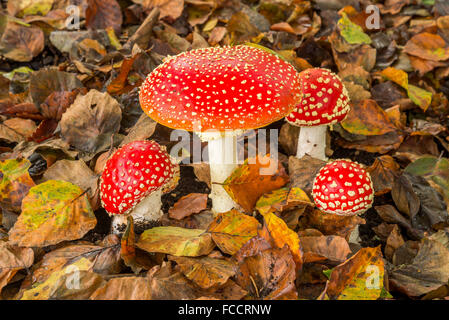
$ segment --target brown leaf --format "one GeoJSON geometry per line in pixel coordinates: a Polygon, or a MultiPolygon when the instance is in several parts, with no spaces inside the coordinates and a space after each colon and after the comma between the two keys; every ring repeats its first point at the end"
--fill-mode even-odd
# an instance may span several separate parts
{"type": "Polygon", "coordinates": [[[30,138],[33,134],[37,127],[34,121],[28,119],[16,118],[12,118],[4,121],[3,124],[19,134],[25,138],[30,138]]]}
{"type": "Polygon", "coordinates": [[[294,126],[286,122],[282,126],[279,135],[279,142],[281,146],[285,151],[287,155],[296,155],[297,151],[297,147],[300,128],[301,127],[294,126]]]}
{"type": "Polygon", "coordinates": [[[145,277],[120,277],[111,279],[103,286],[94,291],[89,298],[91,300],[149,300],[151,296],[150,289],[149,280],[145,277]]]}
{"type": "Polygon", "coordinates": [[[314,228],[319,230],[325,235],[335,235],[343,237],[348,241],[350,235],[356,226],[360,224],[364,224],[365,220],[356,215],[357,216],[341,216],[332,214],[328,214],[321,211],[317,209],[309,212],[305,215],[305,221],[299,221],[308,227],[306,228],[314,228]]]}
{"type": "Polygon", "coordinates": [[[399,178],[395,180],[391,193],[395,204],[399,211],[411,218],[415,217],[419,210],[420,206],[420,200],[418,196],[414,191],[411,183],[407,176],[403,174],[399,178]]]}
{"type": "Polygon", "coordinates": [[[174,206],[169,209],[169,217],[175,219],[180,220],[184,218],[193,214],[201,212],[207,208],[207,201],[208,195],[199,193],[192,193],[187,195],[180,198],[174,205],[174,206]]]}
{"type": "Polygon", "coordinates": [[[399,225],[407,230],[409,235],[413,239],[420,239],[424,236],[422,231],[413,228],[410,221],[402,215],[391,205],[383,205],[381,206],[375,206],[376,211],[383,220],[389,223],[394,223],[399,225]]]}
{"type": "Polygon", "coordinates": [[[449,277],[449,251],[444,245],[437,241],[425,239],[421,244],[418,253],[411,263],[398,266],[392,269],[389,274],[390,278],[390,285],[401,292],[413,297],[417,297],[437,289],[442,286],[447,284],[449,277]]]}
{"type": "Polygon", "coordinates": [[[85,13],[86,17],[86,24],[87,28],[95,30],[100,29],[105,29],[112,26],[116,34],[120,34],[122,21],[123,18],[120,6],[116,0],[88,0],[88,6],[85,13]]]}
{"type": "Polygon", "coordinates": [[[121,109],[118,102],[106,93],[101,93],[93,88],[85,96],[79,96],[67,111],[63,115],[60,124],[62,138],[70,144],[83,151],[93,153],[104,150],[110,146],[111,142],[111,136],[119,130],[121,118],[121,109]]]}
{"type": "Polygon", "coordinates": [[[425,32],[416,35],[411,38],[406,44],[404,48],[405,52],[411,55],[417,56],[423,59],[435,61],[443,61],[449,59],[449,47],[443,39],[438,35],[425,32]]]}
{"type": "Polygon", "coordinates": [[[402,236],[399,228],[398,225],[394,225],[394,226],[390,234],[387,239],[386,243],[385,250],[384,249],[385,256],[388,260],[392,261],[393,256],[396,250],[403,245],[404,245],[405,242],[402,236]]]}
{"type": "Polygon", "coordinates": [[[70,106],[74,102],[76,97],[81,90],[77,88],[71,91],[56,91],[51,93],[40,106],[41,108],[41,112],[44,117],[48,119],[53,119],[57,121],[61,119],[62,115],[70,106]]]}
{"type": "Polygon", "coordinates": [[[19,270],[28,268],[32,265],[34,258],[34,253],[32,249],[28,248],[23,248],[12,245],[4,241],[0,241],[0,293],[2,288],[8,284],[8,283],[19,270]]]}
{"type": "Polygon", "coordinates": [[[279,161],[277,162],[268,156],[263,157],[253,158],[246,159],[243,164],[233,171],[231,175],[223,182],[223,187],[231,197],[237,203],[247,212],[252,212],[257,201],[263,194],[280,188],[288,182],[289,178],[283,166],[279,161]],[[263,172],[264,169],[271,172],[267,173],[263,172]]]}
{"type": "Polygon", "coordinates": [[[236,275],[236,282],[244,289],[248,291],[249,295],[252,299],[277,300],[290,299],[297,299],[297,293],[295,285],[296,272],[295,269],[295,263],[289,249],[286,245],[283,249],[279,248],[267,249],[249,257],[244,258],[236,275]]]}
{"type": "Polygon", "coordinates": [[[98,176],[92,172],[83,160],[59,160],[47,169],[43,176],[44,180],[61,180],[69,182],[79,186],[84,191],[88,193],[90,202],[94,210],[98,209],[100,205],[98,183],[98,176]]]}
{"type": "Polygon", "coordinates": [[[299,159],[294,156],[290,156],[288,166],[291,182],[291,187],[299,187],[310,195],[312,190],[313,181],[315,177],[318,173],[321,168],[326,164],[326,162],[318,159],[313,158],[307,155],[306,155],[299,159]]]}
{"type": "Polygon", "coordinates": [[[207,257],[196,258],[178,257],[170,257],[170,259],[176,262],[185,276],[203,289],[207,289],[218,285],[222,285],[226,283],[230,277],[234,276],[237,267],[234,263],[224,259],[219,259],[207,257]]]}
{"type": "MultiPolygon", "coordinates": [[[[79,79],[75,76],[77,74],[60,71],[56,68],[45,68],[32,73],[30,77],[30,83],[29,87],[30,95],[35,105],[39,106],[45,102],[49,103],[51,102],[58,103],[63,102],[68,105],[72,97],[70,93],[61,93],[66,91],[71,92],[78,88],[82,88],[83,86],[79,79]],[[66,97],[69,101],[65,101],[66,97]]],[[[54,113],[50,112],[48,113],[52,114],[54,113]]]]}
{"type": "Polygon", "coordinates": [[[309,263],[328,260],[334,262],[341,262],[345,261],[347,257],[351,252],[348,242],[344,238],[337,236],[332,235],[328,236],[312,236],[300,237],[301,244],[304,254],[304,263],[309,263]]]}
{"type": "Polygon", "coordinates": [[[26,62],[30,61],[44,50],[44,33],[40,28],[33,26],[26,26],[11,21],[7,21],[5,30],[1,30],[2,35],[0,39],[0,54],[12,60],[20,62],[26,62]]]}
{"type": "Polygon", "coordinates": [[[391,191],[394,181],[399,174],[400,166],[396,163],[392,157],[388,155],[384,155],[376,158],[373,164],[366,169],[370,173],[374,188],[376,196],[382,195],[391,191]]]}
{"type": "Polygon", "coordinates": [[[227,29],[224,27],[218,27],[220,26],[216,27],[210,32],[208,39],[208,41],[211,46],[215,46],[216,45],[221,41],[222,41],[227,32],[227,29]]]}
{"type": "Polygon", "coordinates": [[[150,10],[157,7],[160,11],[160,18],[168,17],[173,20],[174,20],[181,16],[182,12],[184,8],[184,0],[143,0],[142,5],[145,10],[150,10]]]}

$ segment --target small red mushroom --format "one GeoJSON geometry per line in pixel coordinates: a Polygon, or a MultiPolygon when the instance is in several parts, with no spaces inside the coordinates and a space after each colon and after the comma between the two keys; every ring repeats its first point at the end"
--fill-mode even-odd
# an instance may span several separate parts
{"type": "Polygon", "coordinates": [[[301,127],[298,142],[297,153],[297,157],[300,158],[306,154],[322,160],[326,160],[325,154],[327,125],[342,121],[346,116],[350,109],[348,93],[345,87],[338,76],[328,70],[319,68],[313,68],[302,71],[300,74],[301,83],[303,95],[302,100],[297,106],[295,110],[286,117],[287,122],[295,126],[301,127]]]}
{"type": "Polygon", "coordinates": [[[259,128],[281,119],[291,112],[300,101],[301,95],[298,74],[292,65],[280,59],[276,55],[255,47],[239,45],[232,47],[215,47],[192,50],[167,59],[151,73],[147,77],[140,90],[140,105],[147,115],[159,123],[171,128],[197,132],[202,140],[210,142],[208,147],[212,186],[211,196],[214,212],[227,212],[236,205],[220,184],[224,181],[237,166],[237,135],[248,129],[259,128]]]}
{"type": "Polygon", "coordinates": [[[107,161],[100,180],[100,196],[102,205],[109,214],[113,215],[112,232],[117,233],[124,232],[122,224],[126,224],[126,215],[131,214],[136,224],[144,226],[155,221],[159,220],[162,215],[161,208],[161,198],[162,190],[175,176],[177,165],[173,164],[164,147],[153,141],[134,141],[119,148],[107,161]]]}
{"type": "Polygon", "coordinates": [[[340,159],[331,162],[325,165],[314,179],[312,193],[315,204],[323,212],[340,215],[349,216],[363,213],[372,206],[374,195],[374,191],[372,182],[369,173],[359,164],[350,160],[340,159]]]}

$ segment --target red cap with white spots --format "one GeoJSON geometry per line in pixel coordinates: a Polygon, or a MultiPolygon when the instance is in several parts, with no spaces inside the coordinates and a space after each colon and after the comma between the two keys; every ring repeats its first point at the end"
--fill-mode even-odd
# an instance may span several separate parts
{"type": "Polygon", "coordinates": [[[314,179],[312,192],[314,201],[317,207],[324,212],[339,215],[355,215],[364,212],[372,206],[374,196],[374,192],[372,182],[369,173],[359,164],[350,160],[341,159],[333,161],[325,165],[314,179]]]}
{"type": "Polygon", "coordinates": [[[131,211],[141,200],[149,195],[156,190],[162,187],[172,179],[174,175],[176,167],[171,161],[164,147],[153,141],[134,141],[123,146],[119,149],[108,159],[101,177],[100,188],[100,194],[102,205],[109,214],[125,214],[131,211]]]}
{"type": "Polygon", "coordinates": [[[140,103],[142,108],[150,118],[168,127],[193,131],[251,129],[259,128],[281,119],[291,112],[299,102],[301,98],[301,91],[298,74],[293,66],[267,51],[249,46],[240,45],[232,47],[214,47],[192,50],[169,58],[149,74],[140,91],[140,103]]]}
{"type": "Polygon", "coordinates": [[[313,126],[330,124],[342,121],[346,116],[350,109],[348,93],[345,87],[338,76],[328,70],[320,68],[312,68],[299,72],[303,95],[302,101],[297,106],[295,110],[286,117],[286,120],[293,125],[300,126],[313,126]]]}

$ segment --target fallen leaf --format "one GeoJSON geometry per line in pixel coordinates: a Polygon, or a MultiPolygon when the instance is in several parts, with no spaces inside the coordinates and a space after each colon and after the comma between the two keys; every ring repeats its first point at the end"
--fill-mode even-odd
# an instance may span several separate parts
{"type": "Polygon", "coordinates": [[[4,208],[19,212],[20,212],[22,201],[29,191],[35,184],[29,174],[28,170],[32,164],[28,160],[24,159],[21,160],[17,159],[12,159],[10,160],[4,160],[0,161],[0,174],[1,178],[0,183],[0,205],[4,208]]]}
{"type": "Polygon", "coordinates": [[[406,44],[404,48],[405,52],[411,55],[417,56],[423,59],[435,61],[443,61],[449,59],[449,47],[443,39],[438,35],[425,32],[416,35],[411,38],[406,44]]]}
{"type": "Polygon", "coordinates": [[[389,274],[390,285],[394,287],[401,292],[412,297],[417,297],[437,289],[442,286],[447,284],[449,277],[449,251],[444,245],[437,241],[424,239],[420,246],[418,253],[410,264],[403,264],[393,268],[389,274]]]}
{"type": "Polygon", "coordinates": [[[193,214],[201,212],[207,208],[207,201],[208,195],[199,193],[192,193],[187,195],[180,198],[174,205],[174,206],[169,209],[169,217],[175,219],[180,220],[184,218],[193,214]]]}
{"type": "Polygon", "coordinates": [[[356,254],[346,261],[333,269],[327,287],[326,293],[331,300],[376,300],[381,297],[382,292],[384,285],[384,264],[380,247],[373,248],[361,248],[356,254]]]}
{"type": "Polygon", "coordinates": [[[8,1],[7,7],[8,13],[12,16],[22,17],[29,15],[40,15],[44,16],[51,10],[54,0],[37,0],[33,1],[25,0],[19,0],[15,1],[8,1]]]}
{"type": "Polygon", "coordinates": [[[103,284],[104,281],[102,277],[95,273],[90,271],[92,266],[92,262],[85,258],[81,258],[72,264],[70,264],[61,269],[54,272],[42,283],[38,283],[32,288],[23,292],[20,300],[53,300],[57,299],[61,300],[66,299],[75,299],[79,300],[88,299],[91,294],[99,287],[103,284]],[[74,271],[78,272],[78,285],[75,285],[73,275],[74,271]]]}
{"type": "Polygon", "coordinates": [[[341,122],[341,126],[347,131],[353,134],[363,135],[368,136],[381,135],[398,130],[391,121],[385,111],[377,105],[376,101],[372,100],[364,100],[352,106],[345,119],[341,122]]]}
{"type": "Polygon", "coordinates": [[[382,195],[391,191],[394,181],[399,174],[400,167],[390,155],[384,155],[376,158],[373,164],[366,169],[370,174],[376,196],[382,195]]]}
{"type": "Polygon", "coordinates": [[[107,281],[105,285],[100,287],[92,293],[89,298],[91,300],[149,300],[151,296],[150,289],[149,280],[145,277],[120,277],[118,278],[113,278],[107,281]]]}
{"type": "Polygon", "coordinates": [[[27,195],[22,202],[22,212],[15,224],[13,228],[9,231],[10,241],[13,244],[26,247],[42,247],[58,243],[62,241],[79,239],[90,230],[94,228],[97,222],[87,197],[79,187],[67,182],[55,180],[49,180],[30,189],[27,195]]]}
{"type": "Polygon", "coordinates": [[[28,26],[16,23],[12,21],[8,21],[6,24],[5,29],[0,29],[2,33],[0,40],[0,54],[9,59],[20,62],[29,62],[44,50],[44,33],[40,28],[29,25],[28,26]]]}
{"type": "Polygon", "coordinates": [[[394,225],[392,230],[386,241],[385,250],[384,248],[385,256],[388,260],[392,261],[395,251],[400,247],[405,244],[405,242],[402,236],[399,228],[398,225],[394,225]]]}
{"type": "Polygon", "coordinates": [[[302,266],[303,262],[303,252],[301,246],[299,237],[297,233],[290,229],[288,227],[284,221],[271,212],[267,213],[263,214],[265,225],[274,243],[278,248],[283,248],[286,244],[291,252],[291,253],[296,265],[296,270],[300,270],[302,266]]]}
{"type": "Polygon", "coordinates": [[[298,206],[303,206],[312,205],[311,201],[307,195],[302,189],[295,187],[291,188],[283,188],[269,192],[264,195],[260,197],[256,204],[256,209],[262,214],[270,212],[280,212],[294,208],[298,206]]]}
{"type": "Polygon", "coordinates": [[[325,235],[335,235],[343,237],[347,240],[349,240],[349,237],[353,230],[360,224],[364,224],[365,220],[357,215],[353,216],[341,216],[332,214],[328,214],[321,211],[317,209],[306,212],[304,221],[300,221],[300,226],[307,226],[307,228],[314,228],[320,231],[325,235]]]}
{"type": "Polygon", "coordinates": [[[0,241],[0,293],[2,289],[3,289],[19,270],[29,268],[33,264],[34,258],[34,253],[32,249],[28,248],[23,248],[12,245],[4,241],[0,241]]]}
{"type": "Polygon", "coordinates": [[[207,231],[212,235],[212,238],[222,252],[232,255],[236,253],[248,240],[257,235],[258,221],[253,217],[243,214],[236,210],[232,210],[228,212],[218,214],[209,226],[207,231]]]}
{"type": "Polygon", "coordinates": [[[85,13],[86,19],[86,24],[87,28],[95,30],[100,29],[105,29],[108,27],[112,27],[116,33],[116,34],[120,34],[122,22],[123,18],[120,6],[116,0],[87,0],[88,6],[85,13]]]}
{"type": "Polygon", "coordinates": [[[157,227],[150,229],[144,231],[140,237],[136,245],[139,248],[148,252],[158,252],[170,254],[176,256],[185,256],[194,257],[209,254],[215,246],[212,240],[211,235],[204,230],[198,229],[189,229],[167,226],[169,227],[157,227]]]}
{"type": "Polygon", "coordinates": [[[351,44],[371,44],[372,40],[366,33],[364,33],[362,28],[358,25],[354,23],[350,20],[345,12],[342,12],[342,18],[338,22],[338,26],[340,33],[347,42],[351,44]]]}
{"type": "Polygon", "coordinates": [[[30,75],[30,83],[29,87],[30,95],[35,105],[39,106],[44,103],[49,103],[51,100],[55,99],[54,103],[58,102],[59,103],[63,102],[61,98],[56,96],[65,94],[61,92],[71,92],[76,89],[83,87],[82,83],[77,79],[76,74],[60,71],[56,68],[44,68],[34,72],[30,75]]]}
{"type": "Polygon", "coordinates": [[[110,146],[111,142],[111,136],[119,131],[121,116],[121,110],[118,102],[106,93],[102,93],[93,89],[83,96],[78,96],[72,105],[63,115],[60,122],[62,138],[70,144],[74,146],[78,149],[85,152],[95,153],[104,150],[110,146]]]}
{"type": "Polygon", "coordinates": [[[268,156],[263,157],[246,159],[245,162],[232,172],[230,176],[223,182],[223,187],[235,202],[239,204],[246,212],[252,212],[253,209],[257,201],[263,194],[279,188],[283,186],[288,182],[289,178],[280,162],[277,162],[268,156]],[[277,170],[273,170],[273,166],[277,168],[277,170]],[[266,173],[263,170],[271,171],[266,173]]]}
{"type": "Polygon", "coordinates": [[[341,262],[345,261],[347,257],[351,252],[348,242],[342,237],[330,235],[331,236],[310,236],[300,237],[301,246],[303,251],[304,263],[311,263],[320,261],[324,261],[328,260],[334,262],[341,262]]]}
{"type": "Polygon", "coordinates": [[[43,176],[44,180],[60,180],[69,182],[78,186],[89,195],[89,200],[94,211],[100,207],[98,184],[98,176],[92,172],[83,160],[63,160],[56,161],[56,162],[47,169],[43,176]]]}
{"type": "Polygon", "coordinates": [[[287,246],[281,248],[275,248],[269,249],[259,252],[254,255],[244,258],[236,275],[236,282],[249,293],[249,297],[253,299],[274,300],[293,299],[297,299],[297,293],[295,285],[296,272],[295,269],[295,263],[289,249],[287,246]]]}
{"type": "Polygon", "coordinates": [[[207,289],[218,285],[222,285],[226,283],[230,277],[234,276],[237,268],[236,264],[228,260],[205,257],[198,258],[176,257],[172,257],[169,259],[176,262],[185,276],[203,289],[207,289]]]}
{"type": "Polygon", "coordinates": [[[309,195],[311,195],[312,188],[313,184],[313,180],[318,173],[321,168],[326,164],[326,162],[309,156],[310,155],[306,155],[299,159],[294,156],[290,156],[288,166],[291,182],[291,186],[300,188],[305,191],[309,195]]]}
{"type": "Polygon", "coordinates": [[[22,136],[27,139],[31,137],[35,131],[37,127],[34,121],[33,121],[29,119],[16,118],[12,118],[4,121],[3,124],[16,132],[22,136]]]}
{"type": "Polygon", "coordinates": [[[150,10],[157,7],[160,11],[160,18],[168,17],[173,20],[174,20],[180,17],[183,11],[184,7],[184,0],[143,0],[142,5],[145,10],[150,10]]]}

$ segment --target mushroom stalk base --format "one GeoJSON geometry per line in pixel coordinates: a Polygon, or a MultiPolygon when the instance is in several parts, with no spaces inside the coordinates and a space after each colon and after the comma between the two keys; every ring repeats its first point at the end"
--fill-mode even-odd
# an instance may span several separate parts
{"type": "Polygon", "coordinates": [[[230,175],[238,165],[237,156],[237,135],[225,135],[221,138],[209,140],[208,145],[209,158],[211,181],[211,193],[209,196],[212,200],[212,211],[216,214],[229,211],[234,208],[236,204],[221,185],[230,175]]]}
{"type": "Polygon", "coordinates": [[[311,126],[301,127],[300,130],[297,149],[297,158],[301,158],[306,154],[314,158],[326,161],[327,159],[325,154],[326,142],[327,125],[321,125],[317,126],[311,126]]]}
{"type": "MultiPolygon", "coordinates": [[[[161,197],[162,193],[162,189],[160,189],[155,191],[145,198],[137,205],[134,208],[130,213],[132,215],[135,225],[145,227],[143,226],[147,225],[155,224],[155,222],[159,221],[163,214],[161,209],[162,205],[161,197]]],[[[114,215],[112,221],[112,233],[117,234],[121,234],[125,231],[127,223],[127,215],[114,215]]]]}

